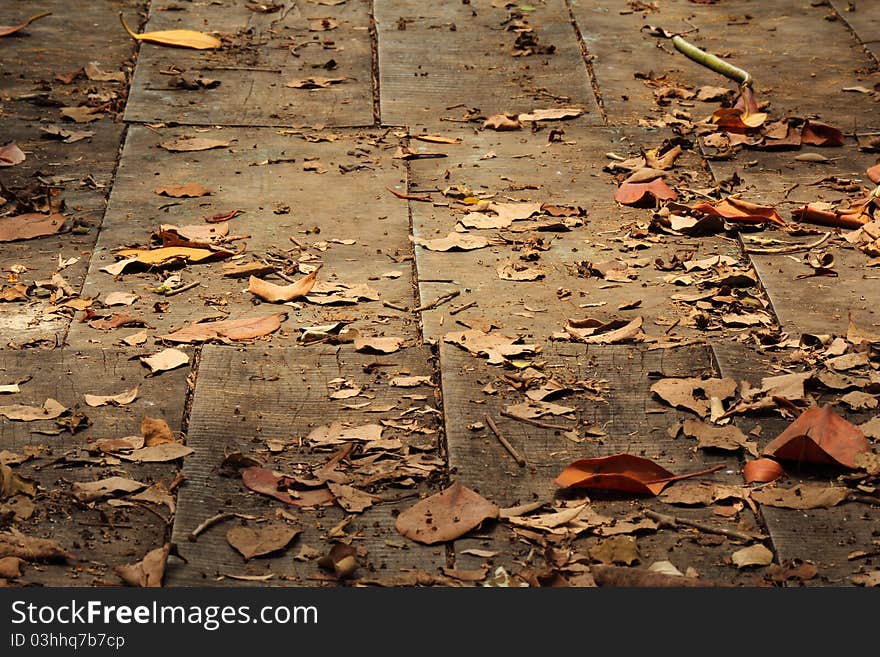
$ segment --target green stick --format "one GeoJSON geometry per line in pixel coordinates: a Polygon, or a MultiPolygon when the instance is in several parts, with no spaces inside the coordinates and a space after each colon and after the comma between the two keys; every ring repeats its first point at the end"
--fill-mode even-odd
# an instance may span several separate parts
{"type": "Polygon", "coordinates": [[[738,82],[743,86],[751,86],[753,82],[752,76],[746,71],[731,64],[716,56],[706,52],[697,47],[680,36],[677,35],[672,37],[673,44],[677,50],[692,60],[728,78],[738,82]]]}

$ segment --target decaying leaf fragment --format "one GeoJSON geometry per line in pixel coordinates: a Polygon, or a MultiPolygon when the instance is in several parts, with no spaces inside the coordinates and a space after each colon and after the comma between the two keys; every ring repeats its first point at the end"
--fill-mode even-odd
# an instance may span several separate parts
{"type": "Polygon", "coordinates": [[[701,471],[679,475],[675,475],[648,459],[628,454],[623,453],[612,456],[578,460],[566,467],[554,481],[560,488],[582,488],[620,491],[648,495],[657,495],[668,485],[679,480],[711,473],[725,467],[721,465],[701,471]]]}
{"type": "Polygon", "coordinates": [[[722,401],[734,395],[736,391],[736,381],[730,378],[717,378],[701,379],[693,377],[689,378],[672,378],[662,379],[651,386],[650,390],[665,402],[676,408],[689,410],[697,414],[701,417],[706,417],[711,410],[713,398],[722,401]]]}
{"type": "Polygon", "coordinates": [[[415,541],[430,545],[456,539],[478,526],[485,520],[498,518],[499,508],[475,492],[457,482],[445,490],[427,498],[399,514],[395,524],[396,529],[403,535],[415,541]]]}
{"type": "Polygon", "coordinates": [[[294,538],[302,531],[281,521],[272,521],[259,524],[253,527],[247,526],[239,526],[230,528],[226,536],[228,543],[239,552],[246,562],[252,558],[271,554],[285,549],[294,538]]]}
{"type": "Polygon", "coordinates": [[[10,420],[19,421],[25,421],[48,420],[57,418],[67,411],[67,408],[52,398],[47,398],[41,407],[36,407],[17,404],[0,406],[0,416],[3,416],[10,420]]]}
{"type": "Polygon", "coordinates": [[[764,454],[783,460],[812,463],[838,465],[852,469],[857,469],[856,458],[859,454],[870,451],[870,447],[866,437],[856,426],[835,414],[831,406],[826,406],[821,408],[812,408],[805,411],[781,434],[764,448],[764,454]]]}
{"type": "Polygon", "coordinates": [[[755,566],[766,566],[772,563],[773,559],[773,552],[761,544],[756,544],[738,550],[731,555],[732,562],[740,569],[755,566]]]}
{"type": "Polygon", "coordinates": [[[19,147],[14,143],[10,143],[0,147],[0,167],[7,167],[15,165],[25,161],[26,157],[19,147]]]}
{"type": "Polygon", "coordinates": [[[171,152],[186,152],[199,151],[226,147],[230,145],[232,141],[225,141],[202,137],[185,136],[176,138],[159,143],[162,148],[171,152]]]}
{"type": "Polygon", "coordinates": [[[197,31],[180,29],[180,30],[155,31],[138,34],[133,32],[127,24],[121,12],[119,16],[123,27],[130,37],[136,40],[159,45],[195,49],[215,49],[220,48],[222,44],[220,40],[210,35],[197,31]]]}
{"type": "Polygon", "coordinates": [[[623,205],[639,207],[654,207],[658,202],[677,199],[677,193],[659,177],[649,182],[624,182],[614,194],[614,200],[623,205]]]}
{"type": "Polygon", "coordinates": [[[489,245],[489,240],[484,237],[465,233],[449,232],[445,238],[428,239],[413,237],[410,238],[413,243],[417,245],[433,251],[439,251],[443,252],[452,250],[465,251],[473,250],[483,248],[489,245]]]}
{"type": "Polygon", "coordinates": [[[736,425],[728,425],[721,427],[690,419],[683,422],[683,430],[686,435],[697,439],[699,449],[717,449],[727,451],[737,451],[742,448],[754,456],[758,456],[758,444],[750,440],[736,425]]]}
{"type": "Polygon", "coordinates": [[[472,354],[487,357],[490,364],[502,364],[507,357],[525,354],[535,354],[539,348],[536,344],[521,344],[514,338],[498,333],[486,333],[478,329],[469,329],[464,331],[446,333],[443,337],[444,342],[456,344],[466,349],[472,354]]]}
{"type": "Polygon", "coordinates": [[[161,547],[148,552],[142,560],[133,564],[117,566],[114,570],[127,585],[139,587],[161,587],[167,560],[171,550],[171,544],[166,544],[161,547]]]}
{"type": "Polygon", "coordinates": [[[763,488],[753,491],[750,495],[755,502],[768,506],[801,510],[833,507],[844,501],[850,493],[849,489],[838,486],[828,486],[808,485],[804,484],[789,488],[763,488]]]}
{"type": "Polygon", "coordinates": [[[122,392],[115,395],[97,395],[85,394],[84,399],[87,405],[94,407],[106,405],[113,405],[120,406],[128,404],[134,401],[138,395],[139,388],[137,387],[122,392]]]}
{"type": "Polygon", "coordinates": [[[165,335],[159,336],[160,339],[174,343],[189,343],[204,342],[210,340],[243,340],[256,338],[268,335],[276,331],[287,316],[285,312],[280,312],[255,317],[211,322],[196,323],[165,335]]]}
{"type": "Polygon", "coordinates": [[[14,530],[0,533],[0,558],[15,557],[31,562],[63,562],[75,558],[61,546],[57,541],[29,536],[14,530]]]}
{"type": "Polygon", "coordinates": [[[10,217],[0,218],[0,242],[6,242],[36,238],[56,234],[61,230],[65,222],[65,215],[56,212],[51,214],[35,213],[28,213],[10,217]]]}

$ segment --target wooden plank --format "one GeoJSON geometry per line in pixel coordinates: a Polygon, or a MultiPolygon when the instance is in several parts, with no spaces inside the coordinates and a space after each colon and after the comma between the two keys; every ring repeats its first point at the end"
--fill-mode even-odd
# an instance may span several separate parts
{"type": "Polygon", "coordinates": [[[128,122],[171,122],[196,125],[280,126],[373,126],[373,92],[369,2],[354,0],[334,7],[296,2],[275,13],[261,13],[249,10],[244,3],[192,5],[177,7],[152,5],[146,30],[191,29],[218,33],[226,44],[217,51],[192,51],[142,44],[125,117],[128,122]],[[339,84],[313,90],[287,87],[288,83],[314,77],[347,79],[339,84]],[[220,82],[215,88],[186,90],[174,85],[180,74],[189,80],[206,79],[220,82]]]}
{"type": "MultiPolygon", "coordinates": [[[[705,346],[649,351],[637,346],[613,345],[553,345],[542,351],[543,372],[560,380],[603,380],[603,403],[577,393],[552,400],[556,403],[576,408],[574,421],[564,417],[545,416],[542,421],[576,427],[583,441],[575,444],[557,430],[537,427],[500,415],[506,406],[526,399],[503,382],[504,369],[491,366],[452,345],[443,344],[440,351],[449,461],[452,475],[499,505],[510,506],[551,498],[578,499],[578,492],[560,493],[552,481],[570,461],[624,452],[652,459],[673,472],[693,471],[724,463],[730,466],[711,476],[710,481],[738,484],[741,460],[734,455],[696,451],[691,439],[670,437],[666,431],[678,421],[693,417],[691,413],[677,411],[653,398],[649,390],[655,376],[699,376],[713,373],[711,358],[705,346]],[[518,466],[487,428],[473,428],[487,414],[494,417],[503,434],[527,460],[525,469],[518,466]],[[604,429],[603,437],[589,436],[590,427],[604,429]],[[488,383],[499,391],[494,395],[481,392],[488,383]]],[[[700,532],[664,530],[639,534],[637,539],[643,568],[656,561],[671,560],[683,571],[691,565],[706,579],[720,584],[757,583],[759,579],[729,566],[729,553],[743,545],[726,539],[715,541],[700,532]]],[[[455,541],[456,567],[474,568],[486,560],[461,553],[470,547],[498,552],[491,565],[503,565],[511,574],[530,567],[541,570],[541,559],[527,556],[533,545],[517,538],[507,525],[500,524],[476,537],[455,541]]],[[[645,508],[722,527],[735,528],[737,523],[714,518],[710,509],[670,506],[656,499],[641,499],[589,491],[592,506],[599,514],[619,518],[645,508]]],[[[600,538],[588,532],[571,543],[573,548],[585,554],[600,538]]],[[[756,520],[744,512],[742,521],[754,527],[756,520]]]]}
{"type": "Polygon", "coordinates": [[[876,62],[880,58],[880,7],[873,3],[863,3],[855,9],[849,9],[854,6],[848,2],[844,3],[839,0],[835,0],[829,4],[836,10],[827,14],[829,20],[842,19],[853,31],[863,46],[873,57],[876,62]]]}
{"type": "MultiPolygon", "coordinates": [[[[761,512],[779,560],[790,562],[796,560],[813,562],[819,570],[817,579],[808,581],[809,585],[847,586],[852,584],[851,577],[858,572],[865,562],[861,560],[848,561],[848,555],[861,550],[870,552],[876,548],[876,529],[880,520],[880,507],[854,502],[827,509],[795,510],[761,506],[761,512]]],[[[761,377],[774,375],[779,369],[771,369],[769,356],[760,357],[744,345],[731,343],[713,344],[714,356],[722,374],[755,385],[760,384],[761,377]]],[[[757,425],[762,429],[759,439],[761,447],[781,433],[791,423],[776,414],[741,417],[736,423],[745,431],[750,431],[757,425]]],[[[817,485],[834,485],[837,473],[824,469],[798,471],[790,467],[786,469],[787,478],[779,484],[788,487],[801,483],[817,485]]],[[[835,410],[855,424],[870,420],[870,413],[846,412],[838,406],[835,410]]],[[[833,397],[818,395],[820,404],[833,403],[833,397]]]]}
{"type": "Polygon", "coordinates": [[[589,111],[582,123],[601,124],[601,118],[577,39],[563,0],[549,0],[528,13],[527,22],[536,31],[539,46],[556,46],[551,55],[512,56],[517,34],[508,30],[508,10],[491,6],[488,0],[465,3],[425,3],[414,0],[375,1],[375,16],[377,29],[381,118],[384,125],[448,127],[442,117],[462,117],[465,108],[447,109],[459,104],[480,110],[485,116],[505,112],[525,112],[558,104],[581,106],[589,111]]]}
{"type": "MultiPolygon", "coordinates": [[[[145,320],[153,334],[159,335],[206,317],[229,316],[233,318],[284,310],[290,317],[275,338],[295,342],[301,334],[299,327],[346,321],[366,334],[415,338],[417,329],[412,314],[381,306],[383,301],[402,307],[411,307],[409,222],[405,203],[389,194],[385,187],[399,184],[400,177],[379,135],[360,132],[334,133],[326,136],[336,141],[317,143],[306,141],[301,135],[281,134],[269,129],[216,129],[199,135],[231,141],[231,147],[193,153],[169,153],[157,145],[180,134],[194,134],[188,129],[163,130],[159,134],[135,125],[129,132],[104,224],[83,292],[90,296],[123,290],[139,294],[139,300],[124,310],[145,320]],[[203,218],[237,209],[242,213],[230,221],[230,233],[248,238],[229,243],[234,250],[247,244],[243,262],[274,256],[282,269],[301,260],[323,265],[318,281],[328,283],[367,284],[381,299],[344,306],[255,304],[255,296],[247,292],[248,280],[222,277],[223,262],[192,265],[178,273],[184,283],[199,282],[199,286],[168,298],[155,292],[156,285],[173,272],[125,274],[118,280],[100,269],[116,261],[113,253],[125,246],[149,247],[151,234],[162,224],[205,225],[203,218]],[[213,195],[192,199],[176,199],[158,195],[153,191],[162,185],[197,182],[214,190],[213,195]],[[169,303],[163,312],[154,312],[156,302],[169,303]],[[324,173],[303,170],[304,166],[319,166],[324,173]]],[[[70,343],[81,344],[96,334],[87,325],[72,326],[70,343]]],[[[292,271],[294,280],[303,275],[292,271]]]]}
{"type": "MultiPolygon", "coordinates": [[[[387,380],[395,375],[432,376],[431,355],[427,348],[411,348],[388,357],[358,353],[346,348],[323,347],[310,350],[252,349],[241,351],[207,345],[203,350],[187,440],[197,453],[185,463],[186,484],[182,488],[172,537],[189,563],[173,565],[169,572],[169,585],[328,585],[314,561],[297,562],[292,558],[304,544],[326,554],[333,542],[327,532],[347,516],[338,506],[308,510],[286,505],[247,490],[238,477],[223,477],[218,471],[225,454],[237,451],[260,458],[274,471],[304,473],[303,465],[326,462],[331,452],[315,450],[302,441],[313,428],[338,420],[358,425],[396,419],[409,409],[436,407],[435,389],[425,384],[414,388],[390,387],[387,380]],[[296,517],[303,533],[284,555],[255,560],[248,564],[226,543],[225,534],[237,520],[216,525],[190,542],[190,533],[207,518],[219,512],[235,512],[270,517],[283,510],[296,517]],[[333,379],[346,378],[365,389],[362,396],[339,400],[329,399],[333,379]],[[234,582],[217,576],[275,574],[269,582],[234,582]],[[287,444],[283,451],[273,455],[266,451],[265,440],[280,440],[287,444]],[[369,401],[372,406],[348,410],[349,405],[369,401]],[[407,399],[412,394],[425,396],[424,400],[407,399]],[[371,412],[390,405],[393,410],[371,412]]],[[[420,546],[399,535],[393,527],[396,512],[413,504],[417,495],[427,490],[426,480],[420,478],[411,486],[373,486],[370,491],[396,501],[377,504],[351,519],[341,540],[366,550],[358,576],[372,579],[395,576],[410,568],[435,573],[446,561],[443,547],[420,546]]],[[[418,452],[437,460],[442,442],[440,433],[407,435],[396,429],[386,428],[382,436],[421,445],[418,452]]],[[[426,428],[440,428],[436,413],[408,414],[426,428]]]]}
{"type": "Polygon", "coordinates": [[[52,435],[33,432],[57,430],[55,421],[15,422],[0,417],[0,449],[20,454],[29,446],[39,447],[39,457],[14,468],[18,475],[35,480],[40,488],[33,501],[36,509],[30,519],[13,521],[12,527],[26,534],[56,540],[80,560],[73,564],[27,565],[20,585],[85,586],[122,584],[112,570],[115,566],[136,562],[148,551],[165,543],[166,531],[172,515],[166,507],[149,505],[156,513],[143,506],[111,507],[107,499],[84,505],[71,495],[72,484],[120,475],[147,484],[162,482],[168,487],[180,469],[177,462],[146,464],[133,463],[109,457],[91,457],[85,449],[96,439],[139,435],[142,417],[164,418],[175,433],[181,431],[189,368],[182,368],[149,378],[143,365],[110,348],[93,348],[86,350],[59,349],[52,351],[0,351],[0,375],[5,383],[30,378],[21,388],[20,394],[2,396],[2,404],[42,405],[49,396],[75,413],[87,415],[90,425],[82,431],[52,435]],[[84,394],[115,394],[138,386],[138,398],[129,405],[90,407],[84,402],[84,394]]]}

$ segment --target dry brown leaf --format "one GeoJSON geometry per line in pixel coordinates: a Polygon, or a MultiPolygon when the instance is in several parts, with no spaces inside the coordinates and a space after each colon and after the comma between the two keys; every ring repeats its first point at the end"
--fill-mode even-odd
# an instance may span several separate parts
{"type": "Polygon", "coordinates": [[[752,492],[751,497],[756,502],[767,506],[803,510],[818,508],[828,508],[838,505],[846,499],[850,491],[844,487],[810,485],[802,484],[789,489],[781,488],[762,488],[752,492]]]}
{"type": "Polygon", "coordinates": [[[876,569],[867,573],[858,574],[851,577],[850,579],[854,584],[867,587],[876,587],[880,586],[880,569],[876,569]]]}
{"type": "Polygon", "coordinates": [[[57,541],[30,536],[14,531],[0,533],[0,558],[11,557],[16,557],[29,562],[61,562],[69,560],[73,560],[73,556],[61,547],[57,541]]]}
{"type": "Polygon", "coordinates": [[[650,182],[638,183],[624,182],[614,194],[614,200],[623,205],[639,207],[653,207],[660,201],[677,199],[677,193],[672,189],[660,178],[656,178],[650,182]]]}
{"type": "Polygon", "coordinates": [[[188,183],[184,184],[178,184],[166,185],[155,188],[154,191],[156,194],[175,198],[196,198],[212,194],[213,190],[209,189],[198,183],[188,183]]]}
{"type": "Polygon", "coordinates": [[[784,470],[776,461],[766,458],[760,458],[747,462],[743,468],[743,476],[746,483],[766,483],[774,481],[779,478],[784,474],[784,470]]]}
{"type": "Polygon", "coordinates": [[[737,451],[742,448],[749,452],[753,456],[758,456],[758,446],[756,442],[749,440],[747,435],[734,425],[729,425],[721,427],[708,424],[695,420],[686,420],[682,426],[685,435],[698,439],[698,449],[718,449],[726,451],[737,451]]]}
{"type": "Polygon", "coordinates": [[[461,143],[461,139],[447,137],[439,135],[411,135],[410,138],[430,143],[449,144],[457,144],[461,143]]]}
{"type": "Polygon", "coordinates": [[[395,376],[389,381],[389,385],[395,387],[410,388],[425,385],[430,386],[434,385],[430,376],[415,375],[417,376],[395,376]]]}
{"type": "Polygon", "coordinates": [[[473,355],[487,356],[489,364],[502,364],[507,357],[525,354],[534,354],[539,350],[538,345],[532,344],[517,344],[516,339],[497,333],[486,333],[477,329],[470,329],[463,331],[446,333],[443,337],[444,342],[456,344],[466,349],[473,355]]]}
{"type": "Polygon", "coordinates": [[[293,527],[282,521],[271,521],[254,527],[244,526],[239,526],[229,529],[226,535],[228,543],[239,552],[246,562],[251,558],[269,555],[284,550],[299,533],[300,529],[293,527]]]}
{"type": "Polygon", "coordinates": [[[26,156],[15,143],[10,143],[0,147],[0,167],[7,167],[19,164],[26,160],[26,156]]]}
{"type": "Polygon", "coordinates": [[[168,443],[177,442],[171,429],[166,420],[159,418],[143,417],[140,427],[141,434],[147,447],[168,443]]]}
{"type": "Polygon", "coordinates": [[[96,451],[108,453],[123,451],[129,451],[139,449],[144,446],[144,438],[141,436],[128,436],[121,438],[104,438],[95,440],[89,448],[90,451],[96,451]]]}
{"type": "Polygon", "coordinates": [[[218,260],[230,257],[233,253],[231,251],[175,246],[173,247],[162,247],[154,249],[124,249],[117,251],[115,255],[126,260],[134,258],[134,262],[149,266],[160,266],[180,261],[197,263],[218,260]]]}
{"type": "Polygon", "coordinates": [[[285,84],[285,87],[301,89],[319,89],[328,88],[334,85],[342,83],[352,79],[348,77],[333,77],[335,78],[313,76],[302,79],[290,81],[285,84]]]}
{"type": "Polygon", "coordinates": [[[47,398],[41,407],[36,407],[19,404],[0,406],[0,416],[3,416],[10,420],[19,421],[24,421],[49,420],[57,418],[67,411],[68,409],[52,398],[47,398]]]}
{"type": "Polygon", "coordinates": [[[626,342],[641,339],[644,335],[641,329],[643,322],[643,317],[639,316],[631,320],[613,320],[607,323],[596,320],[569,320],[564,328],[567,333],[579,341],[591,344],[612,344],[626,342]]]}
{"type": "Polygon", "coordinates": [[[328,482],[327,486],[333,494],[338,504],[348,513],[360,513],[371,506],[379,499],[370,494],[348,485],[328,482]]]}
{"type": "Polygon", "coordinates": [[[24,479],[15,473],[10,466],[0,463],[0,501],[6,500],[16,495],[21,494],[31,497],[36,493],[36,486],[32,481],[24,479]]]}
{"type": "Polygon", "coordinates": [[[23,29],[35,21],[48,16],[52,15],[52,12],[45,12],[31,16],[22,23],[12,26],[0,26],[0,37],[5,37],[16,33],[23,29]]]}
{"type": "Polygon", "coordinates": [[[353,546],[342,543],[338,543],[333,545],[328,554],[317,561],[319,567],[331,573],[339,580],[345,579],[353,575],[359,565],[357,558],[357,551],[353,546]]]}
{"type": "Polygon", "coordinates": [[[17,557],[13,557],[8,557],[0,558],[0,579],[15,579],[22,576],[22,567],[26,561],[17,557]]]}
{"type": "Polygon", "coordinates": [[[565,107],[563,108],[536,109],[528,113],[519,114],[517,118],[519,122],[532,121],[559,120],[579,117],[584,113],[583,109],[575,107],[565,107]]]}
{"type": "Polygon", "coordinates": [[[604,539],[594,546],[589,549],[589,555],[593,560],[603,564],[610,565],[617,563],[621,563],[629,566],[640,561],[640,555],[638,551],[636,540],[633,537],[621,535],[604,539]]]}
{"type": "Polygon", "coordinates": [[[366,353],[389,354],[400,350],[405,341],[403,338],[393,337],[380,337],[358,336],[354,341],[354,347],[356,351],[366,353]]]}
{"type": "Polygon", "coordinates": [[[498,114],[488,117],[483,124],[483,128],[489,128],[498,131],[509,131],[518,130],[522,128],[521,124],[516,116],[517,115],[498,114]]]}
{"type": "Polygon", "coordinates": [[[854,320],[852,314],[850,314],[848,328],[846,337],[847,341],[855,345],[866,343],[874,345],[880,344],[880,333],[875,333],[857,325],[854,320]]]}
{"type": "Polygon", "coordinates": [[[707,417],[711,408],[711,399],[716,398],[722,401],[734,395],[736,391],[736,382],[729,378],[711,378],[707,379],[691,378],[668,378],[662,379],[651,386],[650,390],[664,401],[673,407],[692,411],[702,417],[707,417]]]}
{"type": "Polygon", "coordinates": [[[24,240],[56,234],[60,231],[65,222],[65,216],[57,212],[52,214],[30,213],[9,217],[0,217],[0,242],[6,242],[24,240]]]}
{"type": "Polygon", "coordinates": [[[62,107],[60,112],[63,117],[71,120],[77,123],[88,123],[99,120],[103,116],[103,111],[92,107],[84,106],[73,106],[69,107],[62,107]]]}
{"type": "Polygon", "coordinates": [[[155,463],[168,462],[183,458],[193,453],[194,450],[180,443],[172,442],[174,443],[165,443],[134,450],[126,454],[119,454],[120,458],[130,461],[148,463],[146,462],[155,463]]]}
{"type": "Polygon", "coordinates": [[[529,401],[527,402],[506,406],[505,413],[518,418],[525,419],[536,419],[548,415],[563,415],[575,412],[577,408],[564,406],[544,401],[529,401]]]}
{"type": "Polygon", "coordinates": [[[773,560],[773,553],[767,548],[759,543],[736,551],[731,556],[732,561],[739,569],[755,566],[766,566],[771,564],[773,560]]]}
{"type": "Polygon", "coordinates": [[[161,547],[148,552],[142,560],[133,564],[128,564],[115,567],[115,571],[127,585],[139,587],[161,587],[167,560],[171,550],[171,544],[166,544],[161,547]]]}
{"type": "Polygon", "coordinates": [[[518,261],[509,261],[511,262],[501,263],[495,268],[499,278],[503,280],[524,282],[522,281],[535,281],[544,278],[546,274],[545,268],[538,266],[530,266],[518,261]]]}
{"type": "Polygon", "coordinates": [[[44,126],[39,129],[41,133],[49,137],[55,137],[60,139],[65,143],[74,143],[95,135],[95,131],[83,130],[72,130],[64,128],[60,126],[44,126]]]}
{"type": "Polygon", "coordinates": [[[296,491],[294,497],[289,486],[295,482],[291,478],[275,473],[270,470],[256,466],[251,466],[241,470],[242,481],[247,488],[254,491],[274,498],[287,504],[302,507],[328,506],[334,504],[334,498],[329,489],[325,487],[304,491],[296,491]]]}
{"type": "Polygon", "coordinates": [[[854,425],[835,414],[831,406],[820,408],[812,408],[805,411],[782,433],[764,448],[764,454],[780,459],[801,462],[838,465],[853,469],[857,467],[855,459],[858,454],[870,451],[869,443],[863,433],[854,425]]]}
{"type": "Polygon", "coordinates": [[[73,492],[77,499],[83,502],[89,502],[116,495],[120,493],[130,493],[146,488],[147,484],[123,477],[118,476],[114,476],[100,480],[89,482],[74,482],[73,487],[73,492]]]}
{"type": "Polygon", "coordinates": [[[85,394],[84,398],[87,405],[94,407],[106,405],[113,405],[120,406],[128,404],[137,399],[139,389],[137,385],[135,388],[121,392],[115,395],[97,395],[85,394]]]}
{"type": "Polygon", "coordinates": [[[174,138],[160,143],[161,147],[170,152],[187,152],[200,151],[230,146],[231,141],[226,141],[200,137],[185,136],[174,138]]]}
{"type": "Polygon", "coordinates": [[[430,250],[443,252],[453,250],[468,251],[483,248],[489,245],[489,240],[484,237],[472,235],[465,233],[449,232],[445,238],[427,239],[415,237],[410,238],[413,243],[430,250]]]}
{"type": "Polygon", "coordinates": [[[162,340],[175,343],[193,343],[211,340],[246,340],[266,336],[276,331],[287,316],[286,312],[280,312],[255,317],[212,322],[196,323],[169,334],[158,336],[162,340]]]}
{"type": "Polygon", "coordinates": [[[314,428],[306,437],[306,441],[311,445],[339,445],[351,441],[375,442],[381,440],[383,426],[376,424],[367,424],[350,427],[341,421],[334,421],[329,425],[325,425],[314,428]]]}
{"type": "Polygon", "coordinates": [[[99,62],[93,61],[87,64],[83,69],[86,76],[89,80],[107,82],[126,82],[126,74],[122,71],[104,71],[101,67],[99,62]]]}
{"type": "Polygon", "coordinates": [[[109,293],[103,301],[105,306],[130,305],[134,303],[139,298],[137,294],[116,291],[109,293]]]}
{"type": "Polygon", "coordinates": [[[122,24],[129,36],[138,41],[159,45],[192,49],[216,49],[222,46],[221,41],[215,37],[201,32],[183,29],[162,31],[155,31],[138,34],[133,32],[126,23],[121,12],[119,16],[122,24]]]}
{"type": "Polygon", "coordinates": [[[499,508],[473,491],[457,482],[445,490],[422,500],[412,507],[400,513],[395,523],[396,531],[415,541],[430,545],[456,539],[464,535],[481,524],[484,520],[498,518],[499,508]]]}
{"type": "Polygon", "coordinates": [[[174,369],[181,366],[189,364],[189,356],[184,352],[180,350],[171,348],[167,348],[151,356],[138,359],[147,366],[153,374],[174,369]]]}
{"type": "Polygon", "coordinates": [[[266,301],[275,303],[280,302],[286,302],[305,297],[311,291],[315,284],[319,269],[316,269],[298,281],[285,286],[280,286],[254,276],[250,276],[248,291],[266,301]]]}

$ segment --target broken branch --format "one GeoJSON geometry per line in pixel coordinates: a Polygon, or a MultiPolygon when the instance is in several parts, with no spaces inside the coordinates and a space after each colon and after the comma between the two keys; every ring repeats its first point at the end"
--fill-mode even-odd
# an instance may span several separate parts
{"type": "Polygon", "coordinates": [[[709,524],[660,513],[647,509],[643,510],[644,515],[658,522],[661,527],[666,527],[676,529],[681,525],[691,527],[707,533],[720,535],[739,540],[745,541],[762,540],[767,537],[760,534],[755,534],[714,526],[709,524]]]}
{"type": "Polygon", "coordinates": [[[520,467],[526,467],[527,462],[509,442],[501,432],[492,418],[487,413],[484,418],[491,430],[498,440],[514,459],[520,467]]]}

